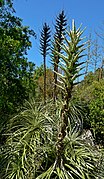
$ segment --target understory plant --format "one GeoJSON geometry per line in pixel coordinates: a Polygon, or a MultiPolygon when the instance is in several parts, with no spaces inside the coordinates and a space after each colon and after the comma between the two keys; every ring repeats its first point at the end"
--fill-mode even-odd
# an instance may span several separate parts
{"type": "Polygon", "coordinates": [[[31,102],[26,102],[26,106],[22,110],[20,114],[11,119],[5,134],[7,139],[5,145],[1,149],[1,153],[2,157],[1,160],[0,167],[2,171],[0,175],[1,179],[96,179],[97,177],[94,172],[96,169],[99,156],[98,150],[93,146],[85,141],[81,135],[81,130],[78,124],[82,125],[80,120],[82,117],[82,111],[77,109],[72,102],[72,93],[73,89],[76,84],[76,80],[80,75],[79,73],[81,69],[83,64],[79,59],[83,57],[83,53],[85,49],[85,43],[82,42],[82,37],[83,32],[81,28],[76,29],[74,21],[72,23],[72,30],[66,32],[67,36],[63,36],[64,42],[60,46],[63,52],[62,54],[57,51],[54,52],[60,56],[58,67],[62,69],[62,74],[56,72],[58,77],[58,82],[57,86],[61,89],[62,93],[62,100],[57,100],[55,104],[51,102],[44,106],[38,103],[38,104],[33,101],[31,102]],[[76,126],[73,126],[72,122],[76,120],[76,126]]]}

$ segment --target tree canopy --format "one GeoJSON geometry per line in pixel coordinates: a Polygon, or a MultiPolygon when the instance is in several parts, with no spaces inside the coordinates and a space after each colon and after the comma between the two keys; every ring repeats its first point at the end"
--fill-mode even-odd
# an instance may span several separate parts
{"type": "Polygon", "coordinates": [[[8,114],[12,114],[18,107],[19,106],[23,104],[24,99],[28,99],[29,95],[29,93],[32,89],[30,88],[31,84],[31,80],[34,67],[34,63],[30,62],[28,62],[26,55],[27,55],[27,51],[31,48],[31,44],[30,37],[31,35],[35,36],[35,33],[27,27],[22,25],[22,20],[14,15],[14,13],[9,10],[8,9],[3,7],[1,10],[0,21],[0,90],[0,105],[1,117],[2,117],[8,114]]]}

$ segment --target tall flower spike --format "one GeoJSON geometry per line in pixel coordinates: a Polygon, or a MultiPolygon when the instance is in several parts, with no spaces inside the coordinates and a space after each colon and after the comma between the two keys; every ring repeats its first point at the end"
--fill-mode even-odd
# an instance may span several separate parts
{"type": "Polygon", "coordinates": [[[64,37],[64,42],[61,46],[62,51],[63,49],[63,54],[56,51],[56,52],[59,56],[60,57],[58,66],[62,69],[63,73],[63,75],[57,72],[56,73],[59,77],[60,80],[59,81],[58,87],[63,91],[63,97],[62,102],[63,100],[63,105],[61,111],[61,124],[58,135],[57,143],[56,147],[57,153],[57,165],[59,165],[59,167],[62,160],[63,146],[63,141],[66,135],[66,131],[68,126],[68,114],[70,110],[69,104],[71,99],[73,87],[75,86],[75,80],[80,76],[79,71],[81,67],[82,69],[82,64],[85,62],[79,62],[79,59],[84,56],[83,55],[82,52],[85,50],[84,45],[85,47],[85,43],[82,43],[81,45],[81,36],[83,32],[83,31],[79,29],[77,31],[75,24],[74,19],[72,22],[72,30],[68,31],[66,31],[67,35],[67,37],[68,38],[64,37]]]}
{"type": "Polygon", "coordinates": [[[44,22],[43,28],[41,32],[40,43],[40,50],[43,57],[44,71],[44,104],[46,104],[46,55],[47,55],[50,48],[50,27],[45,23],[44,22]]]}
{"type": "MultiPolygon", "coordinates": [[[[62,11],[58,16],[56,19],[55,31],[54,38],[52,53],[53,57],[54,69],[54,71],[58,72],[58,68],[59,60],[60,56],[59,55],[54,52],[57,51],[60,53],[61,51],[61,47],[60,45],[62,44],[63,40],[63,33],[65,36],[65,31],[67,23],[66,17],[64,11],[62,11]]],[[[54,103],[57,98],[57,82],[58,78],[57,77],[57,73],[54,72],[54,90],[53,95],[54,103]]]]}

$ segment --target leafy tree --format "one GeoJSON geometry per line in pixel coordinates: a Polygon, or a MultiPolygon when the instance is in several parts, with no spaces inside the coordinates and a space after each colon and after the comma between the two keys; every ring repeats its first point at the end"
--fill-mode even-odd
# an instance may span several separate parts
{"type": "MultiPolygon", "coordinates": [[[[35,86],[36,94],[38,101],[40,100],[38,99],[43,100],[44,98],[44,72],[43,65],[39,66],[41,67],[36,67],[34,73],[34,80],[36,87],[35,86]]],[[[46,96],[48,100],[52,99],[53,97],[53,85],[54,79],[53,72],[51,68],[46,68],[46,82],[47,80],[46,87],[46,96]]]]}
{"type": "MultiPolygon", "coordinates": [[[[76,91],[74,95],[74,97],[82,103],[87,107],[86,113],[89,117],[88,116],[89,120],[87,122],[87,127],[91,129],[93,132],[96,143],[103,145],[104,145],[104,124],[104,111],[103,113],[104,105],[103,107],[104,101],[104,79],[100,79],[99,81],[99,69],[94,73],[90,72],[76,89],[76,91]]],[[[83,122],[86,123],[86,121],[83,122]]],[[[86,127],[85,124],[84,126],[86,127]]]]}
{"type": "Polygon", "coordinates": [[[50,48],[50,27],[45,23],[44,22],[43,28],[41,34],[40,42],[40,46],[41,54],[43,55],[44,67],[44,105],[46,102],[46,56],[50,48]]]}
{"type": "Polygon", "coordinates": [[[12,7],[13,0],[0,0],[0,7],[4,6],[5,5],[9,5],[7,6],[12,7]]]}
{"type": "Polygon", "coordinates": [[[34,67],[33,63],[27,61],[26,54],[27,56],[27,50],[30,49],[31,45],[30,37],[31,35],[35,35],[35,33],[27,27],[22,25],[22,20],[19,18],[14,16],[14,13],[13,13],[4,6],[1,10],[0,21],[0,80],[1,78],[0,85],[0,108],[1,118],[6,119],[6,116],[10,115],[17,111],[17,107],[18,108],[23,104],[24,100],[24,99],[28,99],[30,93],[34,87],[31,89],[33,85],[32,80],[32,76],[34,67]]]}
{"type": "MultiPolygon", "coordinates": [[[[48,68],[46,70],[46,82],[47,80],[46,87],[46,96],[48,100],[52,99],[53,97],[53,90],[54,88],[53,87],[54,77],[52,69],[48,68]]],[[[44,86],[44,75],[41,75],[38,79],[37,83],[38,81],[38,91],[42,100],[43,96],[44,98],[44,90],[43,92],[44,86]]]]}
{"type": "Polygon", "coordinates": [[[36,66],[34,73],[34,80],[38,80],[40,76],[43,76],[44,74],[43,64],[39,65],[41,66],[36,66]]]}
{"type": "Polygon", "coordinates": [[[89,116],[91,124],[91,127],[93,130],[96,142],[99,144],[99,143],[103,145],[104,147],[104,80],[100,80],[99,82],[93,82],[92,86],[90,88],[92,94],[92,98],[89,104],[89,116]]]}

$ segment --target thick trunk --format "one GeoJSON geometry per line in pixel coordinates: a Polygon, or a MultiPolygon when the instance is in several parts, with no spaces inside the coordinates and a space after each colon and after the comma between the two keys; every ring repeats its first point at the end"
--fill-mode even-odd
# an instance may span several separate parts
{"type": "Polygon", "coordinates": [[[68,122],[68,114],[70,109],[69,108],[69,102],[71,98],[72,89],[73,85],[72,85],[70,89],[68,89],[66,88],[67,93],[66,94],[64,97],[63,102],[64,100],[64,104],[61,110],[61,117],[60,115],[61,119],[61,123],[58,135],[57,143],[56,147],[57,155],[57,165],[59,165],[59,167],[62,162],[63,154],[64,148],[63,141],[65,137],[67,132],[68,122]]]}

